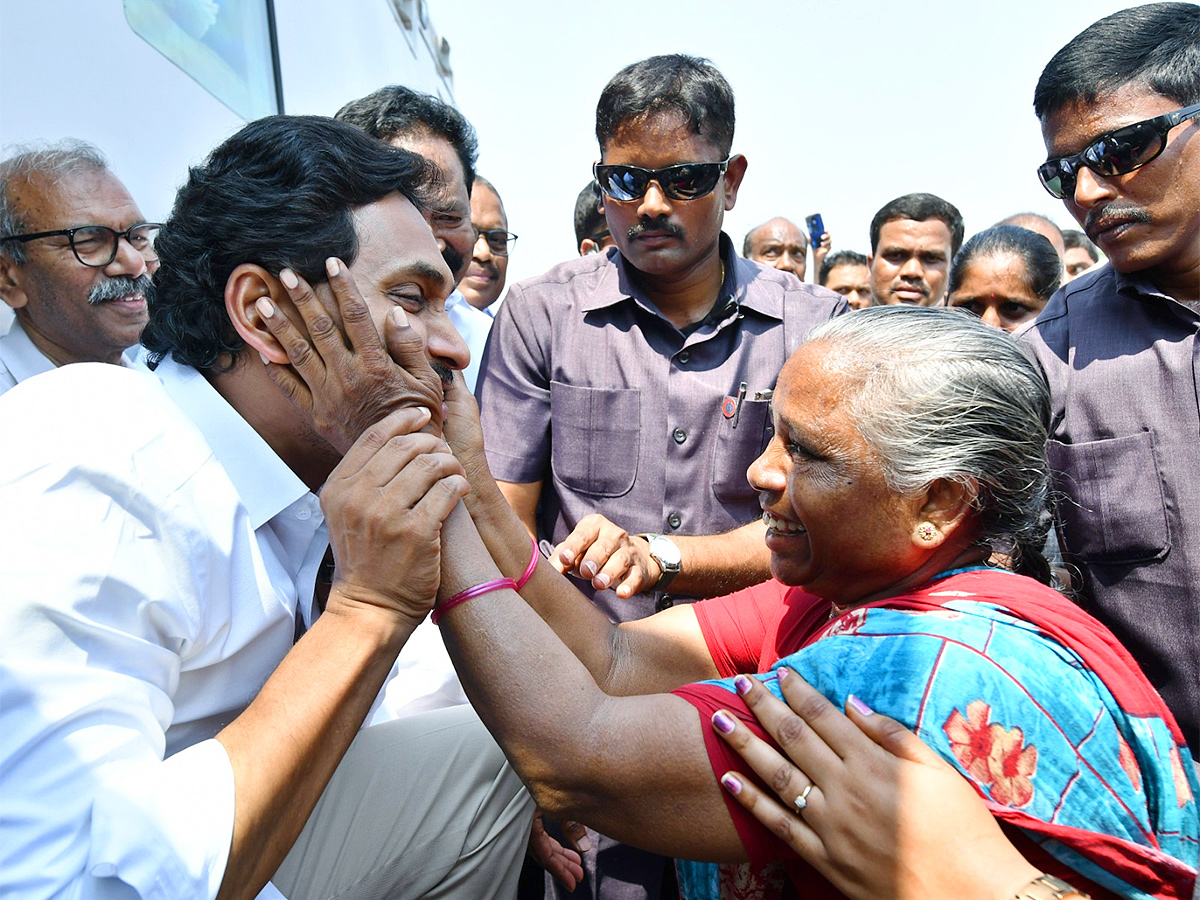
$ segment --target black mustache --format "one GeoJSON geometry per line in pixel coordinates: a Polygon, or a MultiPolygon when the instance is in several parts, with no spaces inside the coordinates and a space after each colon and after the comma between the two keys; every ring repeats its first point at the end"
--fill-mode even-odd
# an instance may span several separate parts
{"type": "Polygon", "coordinates": [[[1105,219],[1123,222],[1136,222],[1150,225],[1151,219],[1148,213],[1141,207],[1125,204],[1110,203],[1106,205],[1095,207],[1088,212],[1084,224],[1084,230],[1093,238],[1101,220],[1105,219]]]}
{"type": "Polygon", "coordinates": [[[635,238],[646,231],[662,231],[670,233],[674,236],[682,238],[683,234],[682,230],[679,226],[665,218],[661,217],[654,220],[644,218],[628,230],[629,239],[635,238]]]}

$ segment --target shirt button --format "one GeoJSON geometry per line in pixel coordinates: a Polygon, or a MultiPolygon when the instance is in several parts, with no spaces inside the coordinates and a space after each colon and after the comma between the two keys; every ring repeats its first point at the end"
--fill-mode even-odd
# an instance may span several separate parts
{"type": "Polygon", "coordinates": [[[673,433],[674,441],[678,444],[682,444],[686,441],[687,435],[685,430],[681,428],[676,428],[673,433]]]}
{"type": "Polygon", "coordinates": [[[301,520],[308,520],[312,515],[311,511],[307,508],[299,508],[296,513],[296,517],[301,520]]]}
{"type": "Polygon", "coordinates": [[[678,529],[682,523],[682,517],[677,513],[671,513],[668,517],[668,523],[672,529],[678,529]]]}
{"type": "Polygon", "coordinates": [[[668,594],[665,594],[656,601],[655,605],[656,611],[661,612],[674,606],[674,600],[672,596],[668,594]]]}
{"type": "Polygon", "coordinates": [[[677,361],[679,365],[686,365],[689,361],[690,357],[690,353],[687,351],[681,351],[677,356],[677,361]]]}

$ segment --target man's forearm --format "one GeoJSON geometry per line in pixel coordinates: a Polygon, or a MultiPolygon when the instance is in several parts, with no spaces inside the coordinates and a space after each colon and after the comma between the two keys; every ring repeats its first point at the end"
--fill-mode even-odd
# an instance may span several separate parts
{"type": "Polygon", "coordinates": [[[381,610],[342,605],[332,601],[308,632],[287,655],[248,708],[216,736],[230,757],[235,784],[235,814],[232,844],[218,899],[253,898],[272,876],[295,841],[370,708],[397,655],[413,628],[411,623],[381,610]]]}
{"type": "Polygon", "coordinates": [[[670,593],[696,597],[710,597],[721,596],[770,579],[770,554],[764,543],[765,525],[758,519],[746,525],[722,534],[698,536],[669,536],[679,547],[681,554],[681,571],[670,584],[670,593]]]}

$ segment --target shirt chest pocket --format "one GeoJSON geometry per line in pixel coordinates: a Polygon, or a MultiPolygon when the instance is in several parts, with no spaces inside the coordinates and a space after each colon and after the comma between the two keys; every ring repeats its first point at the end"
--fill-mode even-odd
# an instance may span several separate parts
{"type": "Polygon", "coordinates": [[[765,449],[773,432],[769,418],[770,400],[742,400],[736,418],[737,426],[733,427],[734,419],[718,418],[719,432],[714,446],[713,467],[713,490],[716,497],[723,502],[742,501],[757,494],[749,484],[747,474],[749,466],[765,449]]]}
{"type": "Polygon", "coordinates": [[[1057,505],[1064,543],[1070,551],[1086,562],[1117,564],[1143,562],[1164,557],[1170,548],[1170,532],[1162,486],[1162,478],[1152,433],[1142,432],[1133,435],[1076,444],[1065,444],[1052,440],[1047,443],[1047,456],[1059,497],[1057,505]]]}
{"type": "Polygon", "coordinates": [[[581,494],[600,497],[623,496],[632,489],[636,476],[640,449],[641,411],[640,392],[636,389],[594,388],[551,382],[552,464],[554,476],[572,490],[581,494]]]}

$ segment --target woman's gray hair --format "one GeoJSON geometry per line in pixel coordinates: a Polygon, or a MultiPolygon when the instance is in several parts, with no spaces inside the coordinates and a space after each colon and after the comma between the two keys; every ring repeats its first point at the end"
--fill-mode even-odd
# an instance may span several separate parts
{"type": "MultiPolygon", "coordinates": [[[[17,146],[0,164],[0,236],[18,235],[28,230],[23,211],[16,203],[14,186],[21,182],[27,182],[36,173],[50,182],[83,172],[106,171],[109,165],[102,152],[93,145],[78,139],[67,138],[53,144],[27,145],[17,146]]],[[[0,242],[0,254],[8,256],[17,265],[23,265],[28,259],[23,243],[14,241],[0,242]]]]}
{"type": "Polygon", "coordinates": [[[1048,581],[1049,568],[1041,552],[1049,526],[1049,477],[1045,454],[1050,418],[1049,392],[1043,373],[1010,336],[965,313],[951,309],[879,305],[840,316],[814,329],[808,339],[829,345],[832,364],[847,380],[849,410],[865,441],[882,457],[888,487],[904,496],[919,493],[941,478],[970,487],[983,541],[995,550],[1012,554],[1016,569],[1048,581]]]}

